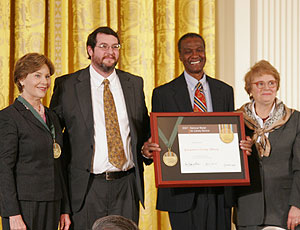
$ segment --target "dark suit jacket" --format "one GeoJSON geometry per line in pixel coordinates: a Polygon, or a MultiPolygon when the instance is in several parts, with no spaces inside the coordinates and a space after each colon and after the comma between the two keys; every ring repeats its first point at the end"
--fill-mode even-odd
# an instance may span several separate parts
{"type": "MultiPolygon", "coordinates": [[[[53,94],[50,107],[57,113],[65,130],[64,134],[65,142],[70,147],[66,151],[68,158],[66,162],[68,170],[69,192],[71,200],[72,211],[76,212],[81,208],[87,190],[93,156],[94,142],[94,126],[90,79],[89,67],[74,73],[57,78],[55,83],[54,94],[53,94]]],[[[149,136],[149,121],[148,112],[144,101],[143,82],[142,78],[133,75],[120,70],[116,70],[118,77],[119,77],[125,100],[129,121],[132,151],[135,168],[136,182],[139,198],[143,205],[144,197],[143,162],[150,163],[152,162],[144,158],[141,153],[141,148],[144,142],[149,136]]]]}
{"type": "MultiPolygon", "coordinates": [[[[54,160],[53,151],[53,140],[51,134],[29,110],[20,102],[17,99],[13,104],[0,112],[0,213],[4,217],[20,214],[19,205],[18,200],[39,201],[52,201],[62,199],[63,195],[67,199],[66,189],[62,174],[60,158],[54,160]]],[[[59,121],[55,113],[46,108],[47,118],[51,120],[55,127],[56,137],[56,142],[62,146],[63,142],[62,131],[60,127],[59,121]]],[[[68,208],[67,200],[64,198],[62,213],[69,213],[68,208]]]]}
{"type": "MultiPolygon", "coordinates": [[[[255,146],[253,146],[251,156],[248,157],[251,186],[237,187],[236,189],[238,201],[237,206],[237,223],[242,226],[257,225],[262,225],[262,224],[279,226],[283,228],[287,229],[287,216],[291,205],[300,208],[300,113],[296,110],[284,125],[269,134],[269,138],[271,146],[270,157],[264,157],[260,160],[255,146]]],[[[252,131],[246,129],[247,135],[252,136],[252,131]]]]}
{"type": "MultiPolygon", "coordinates": [[[[153,90],[152,105],[152,112],[192,112],[193,110],[191,103],[186,81],[183,74],[177,78],[166,84],[153,90]]],[[[193,203],[195,192],[195,188],[164,188],[162,189],[158,189],[157,205],[157,209],[166,211],[177,212],[183,212],[191,209],[193,203]]],[[[234,100],[232,87],[220,81],[206,76],[209,85],[212,99],[213,111],[216,112],[222,112],[233,111],[234,107],[234,100]]],[[[228,197],[227,202],[231,204],[232,202],[230,191],[228,197]]]]}

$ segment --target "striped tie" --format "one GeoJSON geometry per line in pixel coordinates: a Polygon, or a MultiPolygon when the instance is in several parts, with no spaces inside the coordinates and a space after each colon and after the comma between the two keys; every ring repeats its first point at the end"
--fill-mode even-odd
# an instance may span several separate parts
{"type": "Polygon", "coordinates": [[[193,111],[196,112],[207,112],[207,107],[205,97],[203,90],[203,86],[200,81],[199,81],[195,88],[196,88],[194,99],[194,107],[193,111]]]}

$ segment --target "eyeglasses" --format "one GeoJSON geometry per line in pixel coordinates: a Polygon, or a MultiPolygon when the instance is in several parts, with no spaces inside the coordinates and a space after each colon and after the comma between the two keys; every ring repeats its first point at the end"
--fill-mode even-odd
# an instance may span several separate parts
{"type": "Polygon", "coordinates": [[[277,87],[277,81],[273,80],[271,80],[267,82],[261,81],[260,81],[255,82],[251,83],[256,85],[258,89],[262,89],[266,87],[267,84],[269,88],[273,88],[277,87]]]}
{"type": "Polygon", "coordinates": [[[105,43],[102,43],[96,46],[104,51],[108,51],[111,47],[113,51],[116,51],[120,49],[121,47],[121,45],[119,44],[114,44],[111,46],[105,43]]]}

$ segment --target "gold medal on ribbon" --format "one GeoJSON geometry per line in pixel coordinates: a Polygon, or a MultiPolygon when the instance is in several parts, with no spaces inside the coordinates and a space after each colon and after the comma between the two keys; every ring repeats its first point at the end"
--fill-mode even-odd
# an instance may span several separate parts
{"type": "Polygon", "coordinates": [[[178,126],[182,123],[183,119],[183,117],[178,117],[171,133],[171,135],[169,139],[166,138],[166,137],[160,128],[158,126],[158,132],[160,140],[161,140],[168,149],[168,151],[163,154],[162,159],[164,164],[170,167],[172,167],[176,165],[178,161],[178,157],[177,157],[176,153],[172,152],[171,149],[172,146],[177,135],[178,130],[178,126]]]}
{"type": "Polygon", "coordinates": [[[59,144],[54,141],[53,146],[53,150],[54,158],[56,159],[60,157],[61,155],[61,148],[59,144]]]}
{"type": "Polygon", "coordinates": [[[164,164],[170,167],[175,166],[177,164],[178,160],[178,159],[177,155],[173,152],[172,153],[171,149],[167,149],[169,150],[165,153],[164,152],[163,159],[164,164]]]}
{"type": "Polygon", "coordinates": [[[221,140],[225,143],[231,143],[233,141],[234,137],[234,135],[232,129],[232,124],[219,124],[219,135],[221,140]]]}

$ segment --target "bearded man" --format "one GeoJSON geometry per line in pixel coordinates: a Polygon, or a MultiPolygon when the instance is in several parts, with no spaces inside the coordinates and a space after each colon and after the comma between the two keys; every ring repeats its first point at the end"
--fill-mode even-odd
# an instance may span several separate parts
{"type": "Polygon", "coordinates": [[[145,104],[142,78],[114,68],[118,62],[121,45],[118,34],[109,27],[99,27],[88,36],[86,48],[91,64],[86,68],[56,79],[54,90],[50,106],[58,115],[64,130],[64,160],[72,211],[72,228],[76,230],[91,229],[94,221],[101,217],[111,215],[121,215],[138,223],[139,215],[139,201],[144,204],[143,162],[149,164],[153,161],[144,157],[141,153],[141,148],[143,144],[150,136],[148,111],[145,104]]]}

